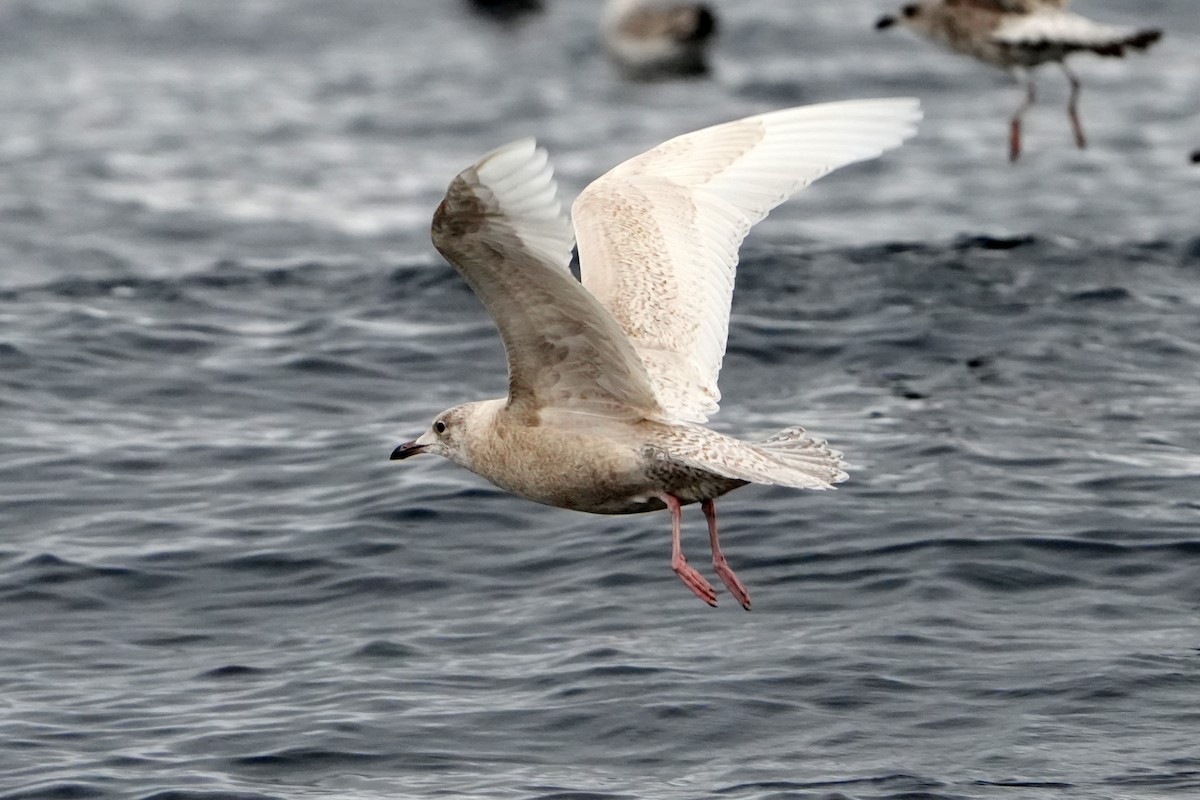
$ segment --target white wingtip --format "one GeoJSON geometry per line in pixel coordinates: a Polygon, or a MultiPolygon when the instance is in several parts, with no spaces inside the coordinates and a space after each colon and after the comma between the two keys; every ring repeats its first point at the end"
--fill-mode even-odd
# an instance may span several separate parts
{"type": "Polygon", "coordinates": [[[530,137],[511,142],[487,153],[464,173],[477,196],[484,201],[490,213],[501,215],[529,251],[566,269],[574,246],[574,235],[559,199],[547,152],[530,137]]]}
{"type": "Polygon", "coordinates": [[[534,138],[524,138],[495,149],[481,158],[473,167],[480,182],[491,191],[504,213],[517,216],[558,217],[562,210],[557,198],[557,187],[546,151],[538,146],[534,138]]]}
{"type": "Polygon", "coordinates": [[[825,103],[767,113],[760,117],[771,130],[788,128],[807,134],[806,152],[813,153],[819,148],[827,150],[838,166],[875,157],[898,146],[916,134],[918,122],[924,117],[917,98],[876,98],[825,103]],[[819,136],[823,132],[828,133],[828,138],[819,136]]]}

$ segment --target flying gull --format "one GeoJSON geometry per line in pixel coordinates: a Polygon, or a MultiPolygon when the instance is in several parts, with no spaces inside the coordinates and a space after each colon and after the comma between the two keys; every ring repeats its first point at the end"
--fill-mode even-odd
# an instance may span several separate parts
{"type": "Polygon", "coordinates": [[[1018,160],[1021,150],[1021,127],[1023,115],[1035,101],[1037,91],[1029,70],[1047,62],[1058,62],[1070,84],[1068,113],[1076,143],[1081,149],[1086,147],[1086,140],[1078,114],[1078,100],[1081,88],[1080,80],[1065,62],[1066,57],[1076,52],[1087,51],[1110,57],[1122,57],[1127,48],[1143,50],[1159,40],[1162,31],[1104,25],[1066,10],[1067,0],[927,0],[904,5],[898,16],[883,16],[876,24],[877,29],[885,29],[899,23],[951,49],[1013,73],[1024,85],[1025,97],[1010,121],[1010,161],[1018,160]]]}
{"type": "Polygon", "coordinates": [[[495,321],[506,351],[509,376],[508,397],[463,404],[440,413],[422,436],[394,448],[393,460],[428,452],[441,455],[517,495],[548,505],[601,514],[627,514],[669,508],[672,518],[672,569],[705,602],[716,605],[716,590],[684,557],[681,547],[681,506],[699,501],[706,516],[715,571],[735,598],[749,610],[749,594],[727,562],[718,542],[715,498],[750,482],[823,490],[846,478],[840,454],[794,426],[760,442],[744,442],[704,426],[721,398],[716,382],[725,350],[738,247],[752,226],[794,193],[838,167],[875,157],[913,135],[921,111],[913,98],[838,102],[783,110],[726,123],[678,137],[620,165],[589,185],[573,204],[574,228],[560,207],[546,152],[528,138],[496,149],[454,178],[433,217],[432,242],[475,292],[495,321]],[[568,269],[577,242],[582,284],[568,269]]]}

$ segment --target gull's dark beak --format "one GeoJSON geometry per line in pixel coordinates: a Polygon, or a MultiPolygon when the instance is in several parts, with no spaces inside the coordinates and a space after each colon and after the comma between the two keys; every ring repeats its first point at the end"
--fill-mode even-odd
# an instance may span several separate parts
{"type": "Polygon", "coordinates": [[[390,460],[401,460],[424,452],[427,446],[423,444],[419,444],[417,440],[413,440],[399,445],[391,453],[390,460]]]}
{"type": "Polygon", "coordinates": [[[879,18],[875,25],[876,30],[881,30],[889,28],[896,24],[897,20],[894,16],[886,15],[880,18],[879,18]]]}

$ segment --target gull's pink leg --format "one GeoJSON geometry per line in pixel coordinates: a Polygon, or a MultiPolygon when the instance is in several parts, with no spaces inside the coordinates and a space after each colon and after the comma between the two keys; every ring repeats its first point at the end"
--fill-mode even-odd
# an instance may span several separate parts
{"type": "Polygon", "coordinates": [[[716,572],[730,592],[748,612],[751,608],[750,598],[746,589],[727,562],[720,547],[718,540],[715,500],[707,499],[702,502],[702,508],[707,519],[714,567],[716,572]]]}
{"type": "Polygon", "coordinates": [[[672,569],[692,592],[711,606],[716,606],[716,593],[711,584],[692,567],[687,562],[682,552],[681,545],[681,530],[682,506],[677,498],[669,494],[663,494],[663,498],[667,504],[672,516],[672,569]]]}
{"type": "Polygon", "coordinates": [[[1068,106],[1068,112],[1077,146],[1081,149],[1086,149],[1087,143],[1078,113],[1078,100],[1081,88],[1081,83],[1077,76],[1071,71],[1065,62],[1059,62],[1070,84],[1070,94],[1068,106]]]}
{"type": "Polygon", "coordinates": [[[1020,156],[1022,144],[1022,120],[1024,113],[1036,102],[1036,89],[1031,75],[1022,72],[1026,93],[1025,98],[1012,117],[1010,125],[1010,161],[1015,162],[1020,156]]]}

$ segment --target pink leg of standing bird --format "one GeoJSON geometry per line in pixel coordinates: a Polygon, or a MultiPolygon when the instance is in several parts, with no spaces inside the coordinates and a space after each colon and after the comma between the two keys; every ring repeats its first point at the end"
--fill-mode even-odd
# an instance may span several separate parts
{"type": "Polygon", "coordinates": [[[664,493],[663,498],[672,514],[672,569],[692,592],[711,606],[716,606],[716,592],[709,582],[694,569],[687,561],[682,553],[681,542],[681,529],[682,507],[680,501],[672,495],[664,493]]]}
{"type": "Polygon", "coordinates": [[[1060,62],[1061,67],[1069,82],[1070,88],[1070,93],[1068,107],[1068,113],[1077,146],[1081,149],[1086,148],[1087,143],[1078,113],[1078,100],[1081,88],[1081,83],[1078,77],[1069,68],[1065,62],[1060,62]]]}
{"type": "Polygon", "coordinates": [[[1013,115],[1010,125],[1010,161],[1015,162],[1020,156],[1022,145],[1022,120],[1024,113],[1036,102],[1036,89],[1031,75],[1022,70],[1017,73],[1023,80],[1026,92],[1024,100],[1013,115]]]}
{"type": "Polygon", "coordinates": [[[748,612],[751,608],[750,598],[746,589],[727,562],[720,547],[718,539],[715,500],[707,499],[702,502],[702,508],[707,519],[714,569],[730,592],[748,612]]]}

